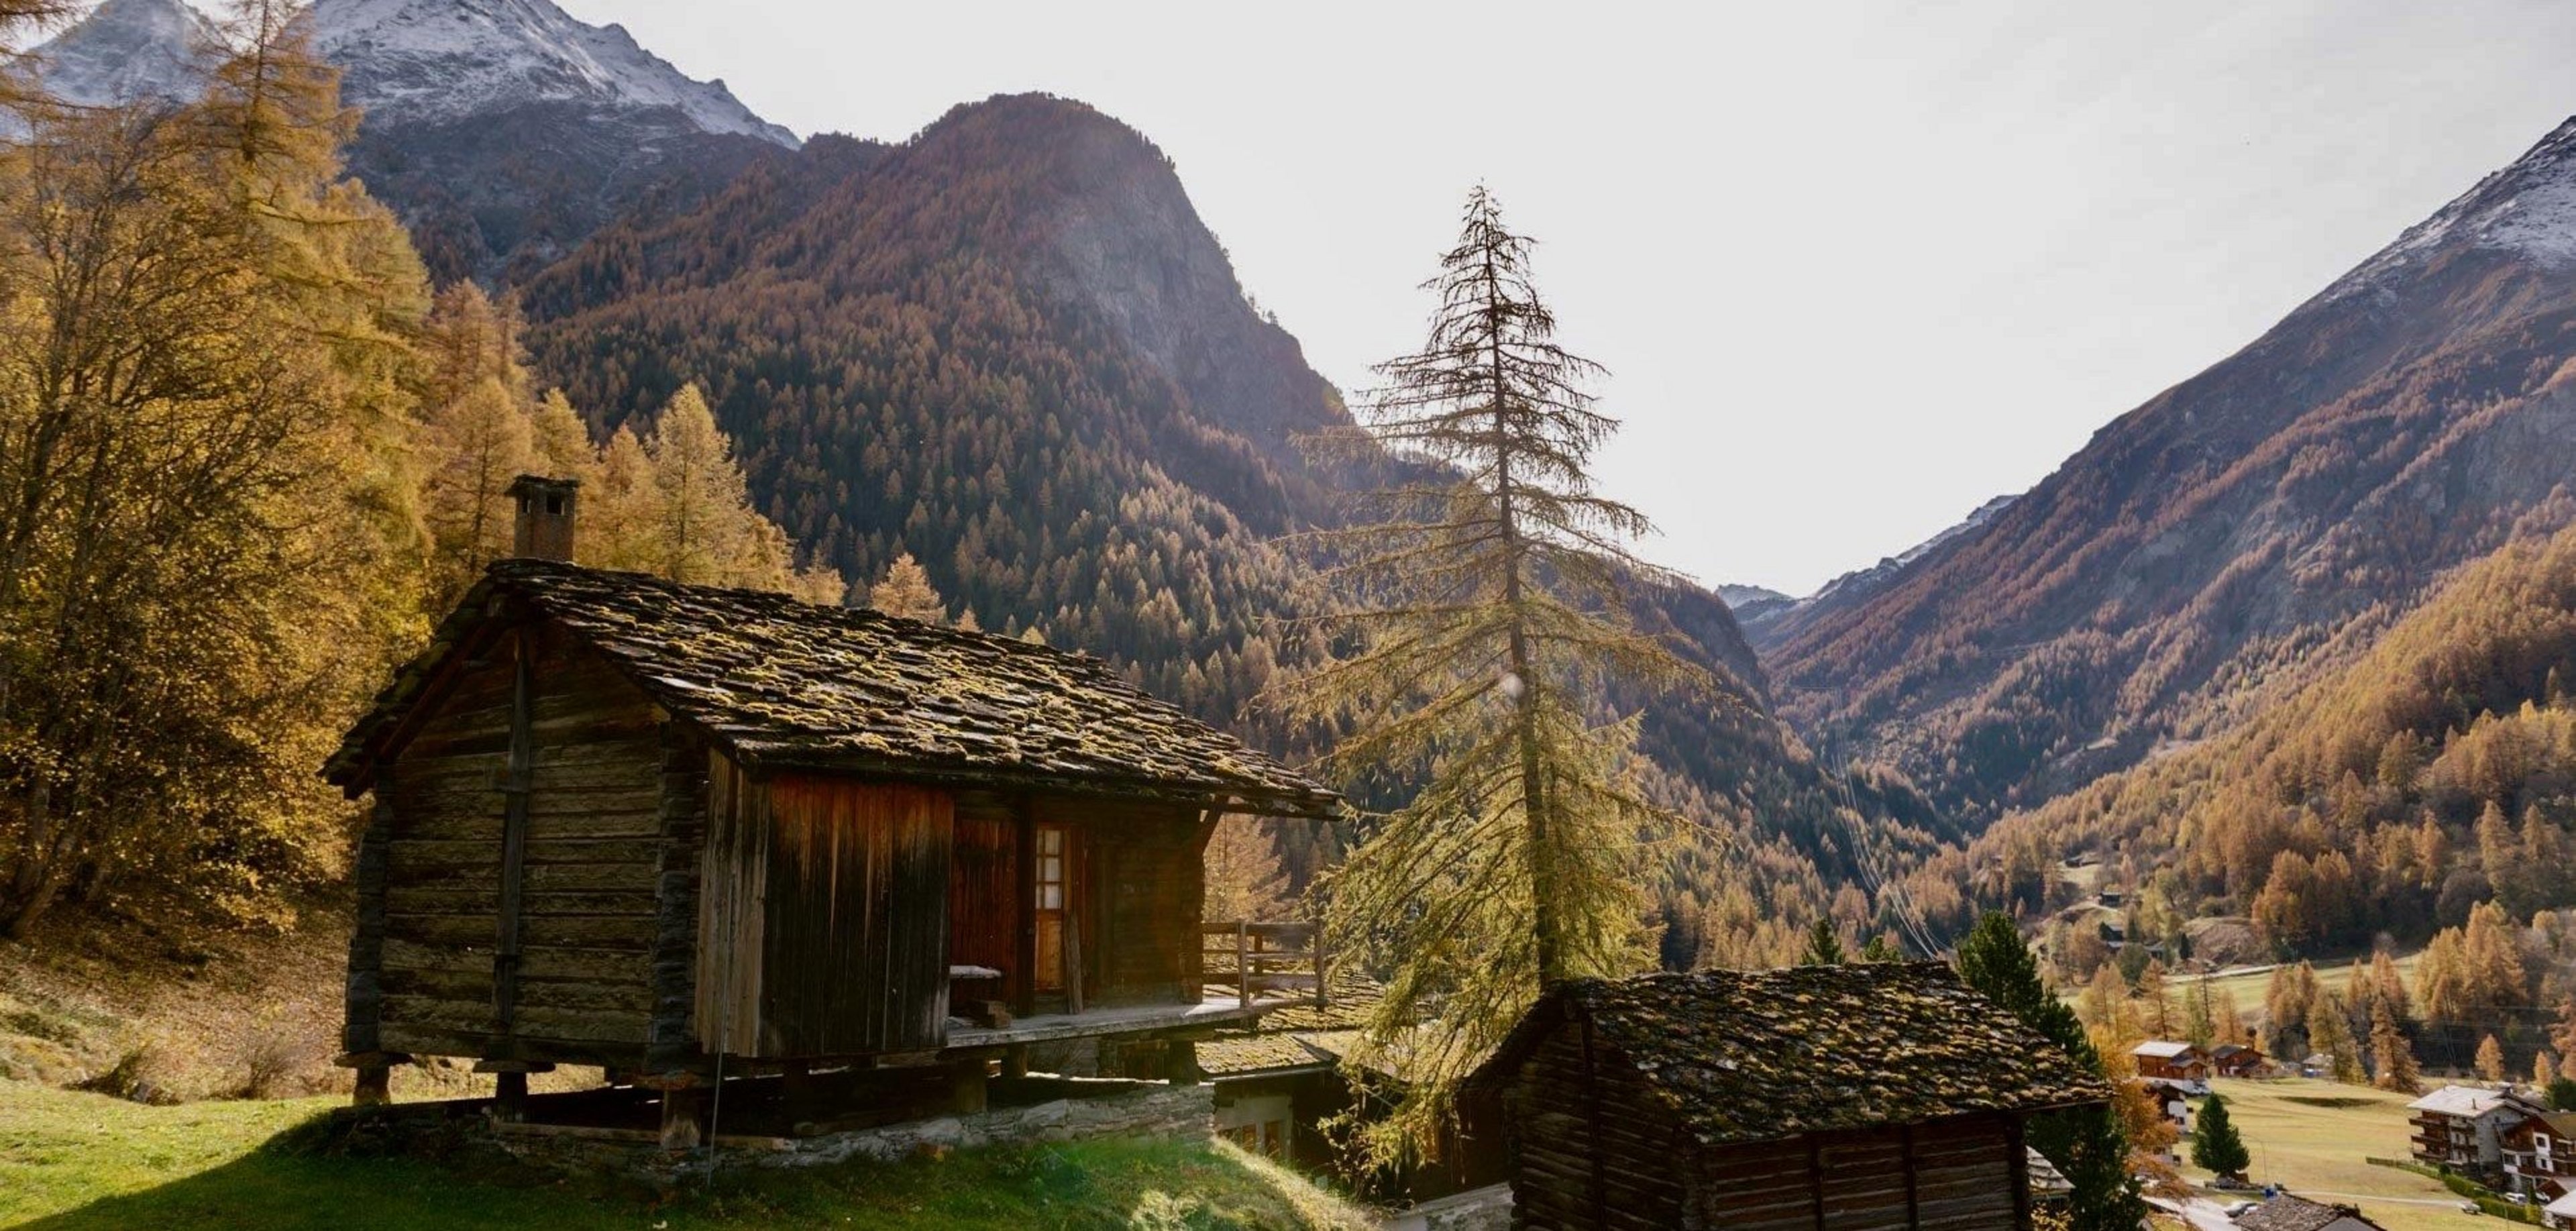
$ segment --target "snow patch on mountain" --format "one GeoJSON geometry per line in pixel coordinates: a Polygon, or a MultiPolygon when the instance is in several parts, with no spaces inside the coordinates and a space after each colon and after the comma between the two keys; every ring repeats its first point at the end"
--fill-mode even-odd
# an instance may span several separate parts
{"type": "Polygon", "coordinates": [[[801,143],[791,131],[760,119],[719,81],[697,82],[640,46],[621,25],[589,26],[546,0],[320,0],[312,11],[317,49],[347,72],[343,90],[349,101],[391,121],[435,124],[509,106],[534,103],[577,103],[618,109],[667,108],[678,111],[704,132],[751,135],[791,149],[801,143]]]}
{"type": "MultiPolygon", "coordinates": [[[[621,25],[590,26],[546,0],[319,0],[310,12],[315,48],[344,71],[343,99],[365,110],[371,126],[436,125],[529,105],[568,104],[616,112],[668,111],[699,132],[750,136],[792,149],[801,144],[795,134],[754,114],[719,81],[697,82],[639,45],[621,25]]],[[[38,49],[45,86],[68,101],[94,106],[145,98],[187,98],[197,93],[214,58],[218,38],[212,23],[182,0],[105,0],[78,24],[38,49]]]]}
{"type": "Polygon", "coordinates": [[[40,78],[53,95],[73,104],[94,107],[147,99],[180,100],[196,95],[217,57],[220,36],[210,21],[181,0],[104,0],[81,22],[35,50],[40,78]]]}
{"type": "Polygon", "coordinates": [[[2411,269],[2440,250],[2481,249],[2510,252],[2552,269],[2576,264],[2576,119],[2569,119],[2513,163],[2484,177],[2475,187],[2400,235],[2394,242],[2333,285],[2319,299],[2324,302],[2385,283],[2391,274],[2411,269]]]}

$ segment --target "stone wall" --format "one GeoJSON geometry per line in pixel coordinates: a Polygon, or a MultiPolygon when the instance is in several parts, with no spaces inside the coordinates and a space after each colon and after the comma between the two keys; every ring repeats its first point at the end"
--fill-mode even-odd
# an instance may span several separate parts
{"type": "MultiPolygon", "coordinates": [[[[1068,1095],[1032,1103],[805,1138],[719,1136],[717,1163],[724,1167],[758,1166],[775,1168],[831,1165],[855,1159],[892,1160],[959,1149],[1112,1136],[1203,1139],[1213,1134],[1213,1090],[1210,1086],[1054,1079],[1068,1095]]],[[[629,1130],[591,1130],[555,1126],[495,1125],[490,1140],[522,1163],[556,1170],[618,1173],[660,1184],[705,1173],[711,1161],[706,1152],[665,1153],[649,1135],[629,1130]]]]}

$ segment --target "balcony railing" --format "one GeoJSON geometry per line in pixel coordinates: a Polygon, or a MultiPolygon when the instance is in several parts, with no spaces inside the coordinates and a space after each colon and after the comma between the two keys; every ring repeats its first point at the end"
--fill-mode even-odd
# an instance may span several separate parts
{"type": "Polygon", "coordinates": [[[1324,973],[1328,966],[1321,930],[1311,922],[1232,922],[1203,924],[1202,985],[1208,994],[1232,993],[1246,1009],[1282,998],[1323,1006],[1326,1001],[1324,973]]]}

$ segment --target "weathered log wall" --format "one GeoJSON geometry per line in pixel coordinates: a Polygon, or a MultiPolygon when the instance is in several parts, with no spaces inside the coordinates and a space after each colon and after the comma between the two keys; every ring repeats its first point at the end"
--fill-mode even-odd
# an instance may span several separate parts
{"type": "Polygon", "coordinates": [[[1781,1141],[1705,1146],[1679,1130],[1668,1105],[1619,1051],[1590,1038],[1579,1018],[1557,1027],[1525,1060],[1507,1095],[1517,1227],[1536,1229],[1689,1227],[1757,1231],[2007,1231],[2027,1225],[2020,1137],[2008,1116],[1972,1116],[1915,1126],[1817,1134],[1781,1141]]]}
{"type": "Polygon", "coordinates": [[[1580,1021],[1560,1024],[1526,1061],[1507,1101],[1513,1137],[1513,1183],[1516,1202],[1515,1225],[1530,1228],[1616,1228],[1643,1231],[1680,1226],[1684,1194],[1681,1178],[1682,1142],[1655,1096],[1621,1055],[1592,1039],[1580,1021]]]}
{"type": "MultiPolygon", "coordinates": [[[[375,876],[362,877],[361,925],[381,909],[380,931],[375,937],[376,1035],[383,1050],[503,1058],[640,1063],[652,1006],[651,961],[659,902],[657,862],[663,835],[662,723],[653,705],[598,655],[542,627],[498,639],[480,661],[463,664],[436,707],[375,783],[381,809],[381,898],[365,901],[375,876]],[[514,716],[520,713],[518,659],[528,653],[527,736],[532,749],[522,781],[511,765],[514,716]],[[526,793],[518,874],[505,876],[505,840],[513,790],[526,793]],[[516,889],[516,962],[503,961],[505,888],[516,889]]],[[[362,975],[353,959],[352,992],[362,975]]]]}
{"type": "Polygon", "coordinates": [[[944,1043],[947,1006],[947,895],[953,827],[953,796],[940,788],[785,773],[763,781],[720,770],[713,790],[699,957],[698,1037],[711,1048],[758,1058],[846,1056],[931,1049],[944,1043]]]}

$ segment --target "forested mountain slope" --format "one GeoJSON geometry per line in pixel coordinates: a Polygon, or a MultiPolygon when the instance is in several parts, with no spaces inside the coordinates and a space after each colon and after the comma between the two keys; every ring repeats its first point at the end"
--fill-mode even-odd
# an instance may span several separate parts
{"type": "Polygon", "coordinates": [[[2493,551],[2519,522],[2554,527],[2567,513],[2549,499],[2576,469],[2576,390],[2565,367],[2576,352],[2576,123],[2569,124],[2297,310],[2252,345],[2115,421],[2034,490],[1850,600],[1815,603],[1766,655],[1784,711],[1805,730],[1829,732],[1900,768],[1969,822],[2037,804],[2165,748],[2220,732],[2349,655],[2444,570],[2493,551]]]}
{"type": "MultiPolygon", "coordinates": [[[[1303,459],[1296,435],[1349,420],[1336,391],[1306,365],[1294,337],[1253,309],[1166,157],[1137,132],[1075,101],[1013,95],[959,107],[901,146],[819,136],[799,152],[763,158],[705,209],[612,227],[525,287],[535,365],[608,427],[659,404],[681,381],[701,382],[737,440],[764,507],[823,562],[870,579],[907,551],[987,629],[1026,630],[1111,657],[1146,687],[1263,739],[1284,739],[1253,702],[1279,662],[1302,654],[1303,576],[1273,540],[1336,516],[1339,494],[1381,476],[1323,471],[1303,459]]],[[[1853,834],[1834,808],[1888,809],[1868,787],[1849,799],[1769,718],[1762,674],[1726,607],[1711,594],[1676,587],[1641,596],[1640,615],[1724,670],[1729,698],[1653,703],[1643,746],[1670,796],[1740,843],[1733,858],[1686,858],[1668,907],[1675,957],[1696,953],[1701,903],[1738,881],[1801,920],[1856,871],[1853,834]]],[[[1894,840],[1929,850],[1930,835],[1903,831],[1894,840]]],[[[1290,852],[1308,870],[1322,854],[1290,852]]]]}
{"type": "MultiPolygon", "coordinates": [[[[2122,773],[1996,826],[1969,848],[1967,862],[1995,889],[2035,906],[2050,869],[2067,853],[2087,850],[2136,865],[2145,882],[2137,907],[2151,933],[2202,913],[2250,913],[2265,938],[2287,949],[2356,945],[2383,931],[2412,941],[2467,920],[2472,906],[2493,899],[2517,921],[2575,896],[2576,704],[2576,529],[2516,541],[2460,573],[2350,664],[2311,684],[2227,736],[2122,773]]],[[[2569,511],[2562,498],[2546,514],[2561,521],[2569,511]]]]}

